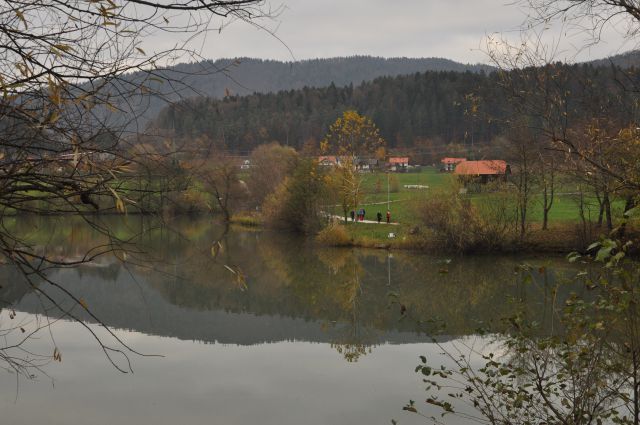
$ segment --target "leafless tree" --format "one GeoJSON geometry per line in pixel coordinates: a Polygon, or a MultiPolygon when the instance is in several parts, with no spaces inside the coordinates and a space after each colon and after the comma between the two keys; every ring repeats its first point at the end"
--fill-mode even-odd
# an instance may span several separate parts
{"type": "Polygon", "coordinates": [[[600,82],[594,82],[577,67],[568,70],[567,66],[557,62],[560,53],[558,43],[549,43],[547,37],[548,28],[557,25],[566,33],[579,32],[584,35],[584,43],[576,47],[579,51],[601,41],[602,33],[614,26],[618,31],[624,27],[627,40],[632,44],[637,43],[640,27],[640,3],[634,0],[523,0],[518,2],[529,13],[519,40],[514,42],[501,37],[491,37],[487,45],[487,50],[493,62],[502,69],[503,83],[514,100],[513,104],[518,114],[525,114],[537,118],[531,123],[546,136],[552,148],[608,175],[618,186],[636,191],[640,188],[640,182],[634,169],[622,168],[611,163],[603,163],[595,150],[574,136],[583,133],[596,120],[616,118],[617,122],[606,124],[610,127],[617,127],[617,131],[635,127],[638,89],[632,70],[626,71],[612,67],[610,80],[605,88],[600,82]]]}
{"type": "MultiPolygon", "coordinates": [[[[149,174],[144,171],[150,165],[149,158],[133,148],[137,139],[130,132],[136,130],[137,110],[130,100],[141,94],[164,96],[180,88],[180,76],[168,80],[162,70],[180,60],[198,58],[198,52],[191,48],[191,41],[238,19],[262,28],[262,20],[276,13],[262,0],[4,0],[0,2],[0,261],[21,271],[32,291],[55,305],[58,298],[52,293],[62,294],[99,323],[87,305],[48,276],[47,271],[54,268],[79,266],[107,253],[135,259],[136,245],[130,240],[119,240],[110,228],[97,218],[96,212],[124,212],[140,209],[140,193],[156,190],[151,188],[132,190],[128,182],[149,174]],[[61,259],[35,250],[21,234],[4,224],[8,217],[26,214],[76,214],[106,237],[106,242],[91,248],[80,259],[61,259]],[[151,35],[160,33],[180,34],[186,40],[160,50],[144,43],[151,35]],[[214,27],[214,18],[221,26],[214,27]]],[[[106,327],[111,343],[106,341],[69,309],[63,312],[64,317],[81,323],[100,345],[108,359],[123,372],[130,369],[130,365],[120,366],[113,357],[137,352],[106,327]]],[[[8,367],[28,376],[37,362],[26,362],[8,353],[8,346],[0,349],[0,356],[8,367]]],[[[166,155],[173,147],[155,149],[155,154],[166,155]]],[[[60,360],[60,353],[53,349],[53,359],[60,360]]]]}

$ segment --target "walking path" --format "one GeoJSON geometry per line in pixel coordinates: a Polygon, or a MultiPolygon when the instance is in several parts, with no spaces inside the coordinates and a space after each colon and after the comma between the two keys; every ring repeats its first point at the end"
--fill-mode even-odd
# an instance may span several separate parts
{"type": "MultiPolygon", "coordinates": [[[[373,224],[378,224],[399,225],[399,223],[397,222],[385,223],[387,222],[383,219],[379,224],[377,221],[370,220],[366,220],[366,219],[362,221],[358,220],[355,221],[356,223],[373,224]]],[[[344,217],[337,215],[332,215],[332,217],[339,220],[344,221],[344,217]]],[[[349,222],[353,222],[354,220],[353,221],[350,217],[346,219],[349,222]]]]}
{"type": "MultiPolygon", "coordinates": [[[[395,203],[408,201],[410,199],[397,199],[399,200],[383,201],[371,203],[367,203],[359,204],[359,206],[369,206],[384,205],[390,203],[390,204],[395,203]]],[[[340,203],[335,205],[331,205],[334,207],[341,207],[340,203]]]]}

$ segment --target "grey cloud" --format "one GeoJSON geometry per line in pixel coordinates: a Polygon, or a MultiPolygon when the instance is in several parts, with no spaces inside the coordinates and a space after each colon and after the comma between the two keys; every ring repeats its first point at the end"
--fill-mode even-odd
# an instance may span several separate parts
{"type": "MultiPolygon", "coordinates": [[[[206,58],[245,56],[286,60],[364,54],[380,56],[444,57],[463,62],[487,62],[487,55],[480,49],[487,34],[504,33],[512,40],[517,40],[517,30],[526,16],[524,11],[503,0],[323,0],[282,0],[285,7],[281,15],[273,21],[262,22],[274,31],[280,40],[245,23],[237,22],[224,29],[220,34],[213,32],[207,35],[204,44],[193,43],[206,58]]],[[[629,45],[623,43],[621,32],[610,29],[606,32],[605,43],[582,52],[577,59],[597,58],[620,52],[629,45]]],[[[582,44],[580,37],[571,37],[559,30],[553,30],[551,40],[560,40],[561,51],[568,58],[573,57],[574,46],[582,44]]],[[[176,42],[176,36],[158,35],[145,43],[164,47],[176,42]]]]}

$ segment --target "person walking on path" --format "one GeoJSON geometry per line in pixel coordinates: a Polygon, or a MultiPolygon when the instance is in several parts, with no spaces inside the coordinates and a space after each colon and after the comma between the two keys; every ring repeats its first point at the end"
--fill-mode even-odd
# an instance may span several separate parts
{"type": "Polygon", "coordinates": [[[389,210],[387,210],[386,215],[386,220],[387,224],[389,224],[391,220],[391,214],[389,210]]]}
{"type": "Polygon", "coordinates": [[[379,210],[377,213],[377,220],[378,224],[380,224],[382,219],[382,214],[379,210]]]}
{"type": "Polygon", "coordinates": [[[355,220],[355,211],[353,210],[351,210],[350,215],[352,222],[356,221],[355,220]]]}
{"type": "Polygon", "coordinates": [[[364,221],[366,216],[366,211],[363,207],[362,212],[362,221],[364,221]]]}

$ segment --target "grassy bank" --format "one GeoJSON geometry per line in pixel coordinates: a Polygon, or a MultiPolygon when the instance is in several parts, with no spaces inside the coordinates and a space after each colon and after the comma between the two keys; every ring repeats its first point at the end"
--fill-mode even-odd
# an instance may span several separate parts
{"type": "MultiPolygon", "coordinates": [[[[385,213],[388,205],[394,221],[402,223],[418,223],[419,219],[413,207],[417,201],[426,199],[430,194],[453,184],[456,177],[452,174],[439,172],[435,167],[423,167],[419,173],[392,173],[388,176],[384,173],[366,173],[362,175],[362,187],[363,195],[360,202],[367,211],[367,218],[373,220],[378,211],[385,213]],[[398,182],[396,192],[391,191],[387,192],[387,182],[389,177],[389,190],[392,186],[391,181],[394,177],[398,182]],[[417,189],[407,186],[427,186],[428,188],[417,189]]],[[[580,221],[579,195],[576,186],[566,182],[557,187],[553,206],[549,215],[549,222],[572,222],[576,223],[580,221]]],[[[533,224],[541,223],[543,219],[543,200],[541,195],[532,194],[528,214],[528,221],[533,224]]],[[[594,196],[584,195],[585,217],[592,222],[598,219],[598,202],[594,196]]],[[[615,220],[619,221],[622,217],[624,200],[612,198],[612,211],[615,220]]],[[[475,202],[491,199],[493,193],[468,193],[467,197],[475,202]]],[[[337,207],[333,209],[336,214],[342,214],[337,207]]]]}
{"type": "MultiPolygon", "coordinates": [[[[331,246],[345,246],[380,249],[397,249],[414,250],[428,252],[447,252],[452,250],[444,241],[438,240],[434,233],[420,227],[403,224],[398,225],[349,223],[332,225],[345,230],[331,232],[329,237],[316,237],[316,242],[322,245],[331,246]]],[[[592,223],[586,229],[576,222],[560,222],[552,224],[547,230],[542,230],[540,223],[534,223],[530,226],[523,240],[513,239],[494,250],[508,253],[523,252],[556,253],[567,253],[578,250],[582,250],[592,242],[606,236],[608,232],[606,228],[599,227],[592,223]]],[[[640,241],[640,233],[635,226],[627,229],[627,238],[636,241],[640,241]]]]}
{"type": "MultiPolygon", "coordinates": [[[[374,220],[378,210],[384,215],[389,207],[392,219],[397,225],[354,223],[342,223],[343,231],[336,231],[318,238],[320,244],[331,245],[436,251],[461,250],[491,250],[513,252],[521,251],[566,252],[583,249],[595,240],[608,235],[609,231],[604,227],[597,226],[599,206],[595,196],[582,195],[584,220],[581,216],[579,189],[566,181],[556,189],[554,203],[549,215],[549,228],[542,231],[543,213],[542,195],[531,194],[528,208],[526,232],[523,238],[519,234],[516,218],[516,200],[514,188],[509,189],[512,193],[487,191],[463,194],[458,197],[469,205],[468,209],[478,210],[468,217],[459,211],[466,207],[458,205],[458,211],[450,208],[446,201],[457,194],[454,175],[442,173],[431,167],[425,167],[418,173],[401,173],[388,175],[384,173],[367,173],[362,175],[363,194],[360,200],[368,220],[374,220]],[[423,223],[430,215],[445,222],[451,217],[456,224],[444,236],[423,223]],[[504,229],[495,231],[491,229],[496,217],[504,220],[504,229]],[[430,209],[439,205],[425,202],[442,196],[444,208],[430,209]],[[461,249],[465,238],[472,241],[461,249]],[[459,245],[452,243],[458,236],[459,245]],[[503,218],[507,213],[512,218],[503,218]]],[[[611,200],[614,226],[622,224],[624,200],[615,198],[611,200]]],[[[627,237],[633,238],[635,225],[630,222],[627,237]]],[[[340,209],[334,206],[334,214],[341,215],[340,209]]]]}

